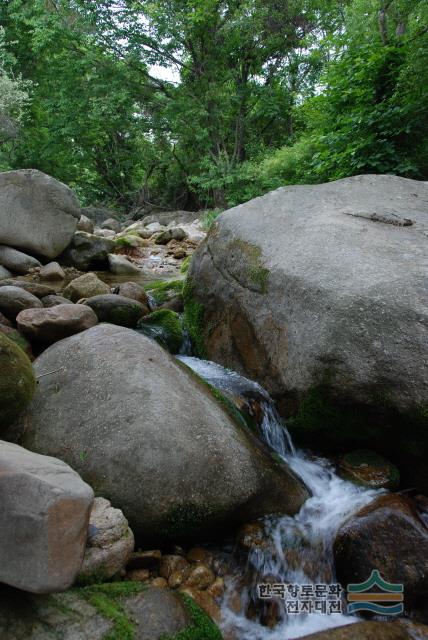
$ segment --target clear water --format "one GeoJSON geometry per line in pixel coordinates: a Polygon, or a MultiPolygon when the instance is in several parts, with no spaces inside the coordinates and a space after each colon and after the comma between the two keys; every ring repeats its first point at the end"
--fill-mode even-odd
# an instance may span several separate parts
{"type": "Polygon", "coordinates": [[[260,385],[214,363],[189,357],[179,357],[183,362],[211,384],[230,397],[254,392],[262,398],[263,416],[261,429],[265,442],[300,476],[312,493],[312,497],[307,500],[298,514],[293,517],[266,518],[264,524],[266,543],[250,552],[241,576],[229,583],[222,606],[223,630],[236,640],[287,640],[337,626],[358,622],[358,618],[338,613],[328,614],[288,614],[280,601],[275,616],[276,625],[271,629],[263,624],[263,615],[257,612],[257,584],[265,582],[264,578],[273,576],[275,583],[314,585],[324,583],[336,583],[332,547],[337,530],[348,517],[373,500],[379,491],[364,489],[338,477],[330,463],[323,458],[312,458],[303,452],[295,449],[290,436],[278,415],[273,402],[267,393],[260,385]],[[240,600],[240,607],[236,606],[237,594],[240,600]]]}

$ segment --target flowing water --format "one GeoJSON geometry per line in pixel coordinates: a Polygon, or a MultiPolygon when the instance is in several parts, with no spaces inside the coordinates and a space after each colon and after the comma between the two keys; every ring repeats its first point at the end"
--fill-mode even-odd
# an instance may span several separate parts
{"type": "Polygon", "coordinates": [[[214,363],[190,357],[179,356],[182,361],[213,386],[221,391],[231,400],[241,402],[243,398],[256,398],[261,408],[260,429],[264,440],[303,480],[312,494],[296,516],[269,517],[263,523],[263,544],[254,546],[249,553],[240,576],[230,582],[222,605],[223,627],[235,640],[286,640],[300,637],[317,631],[358,621],[356,617],[347,616],[342,613],[290,613],[283,598],[260,601],[257,585],[264,583],[309,586],[314,592],[318,585],[332,585],[336,584],[332,547],[336,531],[349,516],[371,501],[380,492],[361,488],[338,477],[332,465],[325,459],[311,457],[307,454],[294,448],[291,438],[281,420],[269,395],[260,385],[214,363]]]}

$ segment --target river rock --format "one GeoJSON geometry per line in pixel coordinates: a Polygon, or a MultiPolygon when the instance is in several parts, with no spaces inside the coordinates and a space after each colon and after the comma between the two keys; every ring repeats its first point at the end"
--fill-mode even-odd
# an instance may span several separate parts
{"type": "Polygon", "coordinates": [[[40,269],[39,274],[40,278],[47,280],[63,280],[65,277],[65,273],[61,266],[56,262],[51,262],[45,265],[40,269]]]}
{"type": "Polygon", "coordinates": [[[21,311],[25,309],[40,308],[43,306],[39,299],[26,291],[24,289],[12,286],[0,287],[0,311],[10,319],[14,320],[21,311]]]}
{"type": "Polygon", "coordinates": [[[1,244],[0,249],[0,265],[1,265],[12,272],[20,275],[24,275],[28,273],[30,269],[42,266],[40,262],[35,258],[13,248],[1,244]]]}
{"type": "Polygon", "coordinates": [[[79,231],[83,231],[90,234],[93,234],[94,230],[94,222],[89,218],[85,215],[81,215],[81,216],[77,225],[77,230],[79,231]]]}
{"type": "Polygon", "coordinates": [[[428,626],[413,623],[405,620],[387,622],[369,621],[346,625],[312,634],[303,636],[300,640],[424,640],[428,639],[428,626]]]}
{"type": "Polygon", "coordinates": [[[83,562],[78,577],[78,582],[87,584],[109,579],[122,571],[130,558],[134,548],[134,536],[123,513],[118,509],[113,508],[108,500],[101,498],[95,498],[90,517],[88,539],[83,562]]]}
{"type": "Polygon", "coordinates": [[[94,273],[87,273],[72,280],[63,292],[64,297],[74,302],[76,302],[81,299],[110,293],[110,287],[99,279],[94,273]]]}
{"type": "Polygon", "coordinates": [[[53,178],[39,171],[31,169],[25,169],[0,173],[0,208],[2,212],[0,227],[0,243],[27,250],[31,253],[51,259],[57,257],[66,247],[70,242],[80,217],[80,206],[74,193],[65,185],[53,178]]]}
{"type": "Polygon", "coordinates": [[[381,496],[348,519],[338,532],[334,544],[334,553],[337,576],[342,585],[364,582],[370,577],[372,571],[377,569],[387,582],[404,584],[405,606],[423,616],[428,616],[428,530],[418,514],[414,502],[408,497],[398,494],[389,494],[381,496]]]}
{"type": "Polygon", "coordinates": [[[85,271],[91,268],[100,270],[108,268],[108,255],[113,249],[115,245],[114,241],[108,238],[103,238],[99,236],[81,231],[75,233],[69,246],[61,257],[61,262],[74,267],[82,271],[85,271]]]}
{"type": "Polygon", "coordinates": [[[12,273],[9,270],[2,266],[0,266],[0,280],[8,279],[12,277],[12,273]]]}
{"type": "Polygon", "coordinates": [[[48,295],[51,295],[55,293],[55,289],[49,286],[30,281],[11,279],[0,281],[0,288],[6,286],[10,286],[17,287],[26,291],[32,295],[38,298],[42,298],[48,295]]]}
{"type": "Polygon", "coordinates": [[[300,408],[300,417],[294,424],[294,436],[304,444],[328,449],[375,448],[405,470],[404,483],[428,489],[426,462],[428,424],[424,408],[428,394],[428,313],[426,293],[428,214],[428,183],[391,176],[361,175],[322,185],[285,187],[221,214],[207,239],[194,254],[189,270],[187,315],[194,318],[193,335],[204,345],[209,358],[259,381],[288,411],[300,408]]]}
{"type": "Polygon", "coordinates": [[[31,450],[61,457],[89,481],[98,495],[103,495],[123,512],[135,534],[148,543],[165,539],[188,539],[219,527],[230,527],[239,522],[276,512],[296,513],[308,496],[308,491],[286,464],[275,461],[245,426],[238,426],[224,408],[198,379],[153,341],[131,330],[107,324],[100,325],[51,346],[35,362],[36,375],[40,376],[37,395],[25,416],[17,425],[17,431],[25,432],[22,443],[31,450]]]}
{"type": "Polygon", "coordinates": [[[113,218],[108,218],[108,219],[101,223],[100,228],[114,231],[116,233],[120,233],[121,229],[121,224],[117,219],[113,218]]]}
{"type": "Polygon", "coordinates": [[[35,392],[36,386],[36,382],[31,363],[23,350],[1,332],[0,333],[0,428],[2,431],[16,420],[19,415],[31,400],[35,392]]]}
{"type": "Polygon", "coordinates": [[[138,274],[142,271],[134,264],[124,256],[120,255],[113,254],[109,254],[108,259],[109,264],[109,268],[111,272],[117,275],[127,275],[138,274]]]}
{"type": "Polygon", "coordinates": [[[143,287],[137,283],[133,282],[126,282],[120,284],[114,289],[114,293],[137,301],[144,305],[148,308],[149,304],[147,295],[143,287]]]}
{"type": "Polygon", "coordinates": [[[344,478],[360,485],[378,489],[384,488],[392,490],[398,488],[400,479],[398,469],[391,463],[382,456],[370,450],[357,450],[342,457],[339,464],[339,474],[344,478]]]}
{"type": "Polygon", "coordinates": [[[2,542],[0,546],[0,582],[34,593],[48,593],[65,590],[73,584],[82,562],[93,495],[92,489],[69,467],[63,461],[32,453],[14,444],[0,441],[0,529],[2,542]]]}
{"type": "Polygon", "coordinates": [[[127,638],[138,640],[162,640],[176,637],[182,631],[183,637],[208,638],[215,640],[221,640],[221,634],[199,609],[194,613],[179,595],[166,589],[144,588],[138,583],[115,582],[104,585],[96,585],[59,594],[35,596],[4,587],[0,590],[0,637],[4,640],[84,640],[121,640],[127,638]]]}
{"type": "Polygon", "coordinates": [[[81,213],[93,221],[95,225],[99,225],[106,220],[110,218],[116,218],[118,214],[114,211],[105,207],[93,206],[90,206],[81,208],[81,213]]]}
{"type": "Polygon", "coordinates": [[[42,298],[41,300],[44,307],[47,308],[52,307],[57,305],[68,304],[73,304],[73,302],[62,296],[54,294],[50,295],[48,295],[42,298]]]}
{"type": "Polygon", "coordinates": [[[89,298],[85,301],[85,305],[91,308],[100,322],[106,322],[117,325],[132,328],[136,327],[139,320],[146,314],[147,310],[145,306],[138,302],[125,297],[113,294],[108,294],[104,295],[100,295],[89,298]]]}
{"type": "Polygon", "coordinates": [[[46,344],[51,344],[57,341],[86,330],[98,324],[98,318],[92,309],[85,305],[79,304],[61,304],[49,308],[35,309],[28,309],[19,313],[16,320],[19,331],[23,333],[30,341],[46,344]]]}

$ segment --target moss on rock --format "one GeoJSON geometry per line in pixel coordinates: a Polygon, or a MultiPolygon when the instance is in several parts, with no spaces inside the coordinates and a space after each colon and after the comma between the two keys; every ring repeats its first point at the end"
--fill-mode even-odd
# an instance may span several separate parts
{"type": "Polygon", "coordinates": [[[183,291],[184,307],[184,325],[192,341],[194,351],[197,356],[201,358],[206,357],[206,351],[204,335],[204,306],[194,298],[194,286],[190,277],[188,276],[185,283],[183,291]]]}
{"type": "Polygon", "coordinates": [[[34,395],[36,387],[36,382],[32,366],[30,360],[21,348],[0,332],[0,428],[5,428],[12,424],[29,403],[34,395]]]}
{"type": "Polygon", "coordinates": [[[163,635],[160,640],[222,640],[223,637],[219,629],[207,614],[193,601],[191,597],[184,593],[179,594],[183,600],[188,613],[191,619],[191,624],[184,629],[173,635],[163,635]]]}
{"type": "Polygon", "coordinates": [[[172,280],[168,281],[160,280],[151,282],[144,286],[145,292],[151,296],[157,305],[160,305],[168,301],[169,299],[174,297],[183,293],[184,281],[182,278],[177,280],[172,280]]]}
{"type": "Polygon", "coordinates": [[[160,344],[168,349],[172,353],[178,353],[183,341],[183,330],[181,321],[179,315],[175,312],[169,309],[159,309],[143,319],[138,323],[137,330],[155,339],[160,344]]]}

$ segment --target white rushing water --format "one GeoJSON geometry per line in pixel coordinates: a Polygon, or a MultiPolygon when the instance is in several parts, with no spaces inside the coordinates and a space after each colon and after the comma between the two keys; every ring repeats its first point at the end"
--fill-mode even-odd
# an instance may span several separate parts
{"type": "Polygon", "coordinates": [[[273,402],[267,393],[260,385],[214,363],[181,355],[180,359],[213,386],[230,398],[256,396],[262,409],[260,428],[263,439],[277,454],[281,456],[308,487],[312,494],[295,517],[286,516],[266,519],[264,524],[266,543],[250,552],[243,575],[234,583],[229,584],[222,607],[223,626],[225,630],[233,630],[232,637],[238,640],[288,640],[333,627],[356,622],[357,618],[338,613],[288,613],[282,600],[276,606],[274,628],[268,628],[261,613],[248,615],[252,602],[260,605],[257,595],[257,586],[268,578],[276,584],[303,585],[335,584],[335,579],[332,547],[337,530],[349,516],[373,500],[379,491],[364,489],[338,477],[330,463],[325,459],[313,458],[294,448],[290,436],[278,415],[273,402]],[[236,606],[236,593],[240,598],[240,607],[236,606]]]}

